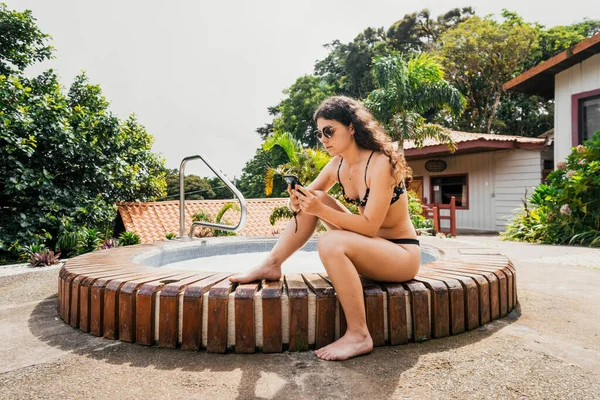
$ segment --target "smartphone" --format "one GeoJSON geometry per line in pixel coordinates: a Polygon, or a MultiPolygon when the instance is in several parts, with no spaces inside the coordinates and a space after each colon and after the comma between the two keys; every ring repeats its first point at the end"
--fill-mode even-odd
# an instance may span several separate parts
{"type": "Polygon", "coordinates": [[[292,175],[284,175],[284,179],[287,184],[291,186],[291,189],[295,189],[295,186],[298,185],[303,186],[302,184],[297,177],[298,176],[292,175]]]}

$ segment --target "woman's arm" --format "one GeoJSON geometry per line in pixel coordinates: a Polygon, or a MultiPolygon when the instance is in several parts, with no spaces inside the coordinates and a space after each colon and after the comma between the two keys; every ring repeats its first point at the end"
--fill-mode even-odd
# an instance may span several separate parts
{"type": "Polygon", "coordinates": [[[300,200],[300,208],[301,210],[314,215],[342,229],[355,232],[370,237],[374,236],[380,228],[384,220],[390,205],[394,187],[394,181],[392,175],[392,167],[387,157],[377,157],[377,160],[370,165],[370,190],[367,204],[362,215],[355,215],[338,211],[321,203],[315,195],[312,188],[305,188],[299,187],[296,191],[300,200]],[[301,190],[309,192],[302,196],[301,190]]]}

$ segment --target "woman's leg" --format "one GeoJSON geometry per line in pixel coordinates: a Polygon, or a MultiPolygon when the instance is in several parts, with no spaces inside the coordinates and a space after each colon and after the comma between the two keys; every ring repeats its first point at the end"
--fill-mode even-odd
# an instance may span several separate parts
{"type": "Polygon", "coordinates": [[[401,282],[412,279],[418,271],[420,260],[420,249],[415,245],[400,246],[381,238],[371,238],[352,232],[340,230],[324,233],[319,239],[319,254],[323,263],[332,282],[345,315],[347,323],[346,333],[336,342],[315,351],[318,357],[325,360],[342,360],[370,352],[374,346],[366,324],[365,309],[362,286],[359,275],[379,281],[401,282]]]}
{"type": "MultiPolygon", "coordinates": [[[[253,269],[243,273],[236,274],[230,277],[230,281],[242,283],[246,283],[264,279],[267,280],[278,280],[281,275],[281,266],[284,261],[303,246],[314,233],[318,218],[315,216],[302,212],[297,215],[297,220],[298,228],[296,233],[295,230],[296,226],[293,217],[287,224],[281,236],[272,250],[270,254],[260,265],[253,269]]],[[[341,203],[322,191],[316,191],[317,195],[324,204],[341,211],[350,212],[341,203]]],[[[324,223],[328,229],[340,229],[325,222],[324,223]]]]}

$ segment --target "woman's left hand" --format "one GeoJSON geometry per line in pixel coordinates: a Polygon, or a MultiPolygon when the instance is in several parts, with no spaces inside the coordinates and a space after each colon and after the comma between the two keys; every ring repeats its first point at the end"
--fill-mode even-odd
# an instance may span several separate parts
{"type": "Polygon", "coordinates": [[[312,215],[317,215],[323,205],[319,198],[309,189],[301,186],[296,184],[296,189],[292,190],[299,200],[300,210],[312,215]]]}

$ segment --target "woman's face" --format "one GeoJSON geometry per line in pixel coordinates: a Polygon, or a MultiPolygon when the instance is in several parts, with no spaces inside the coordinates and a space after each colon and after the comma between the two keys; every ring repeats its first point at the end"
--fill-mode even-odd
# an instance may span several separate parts
{"type": "Polygon", "coordinates": [[[335,120],[330,120],[322,118],[317,118],[317,131],[314,133],[331,156],[334,156],[343,153],[353,141],[352,136],[354,132],[352,126],[352,124],[347,127],[340,122],[335,120]]]}

